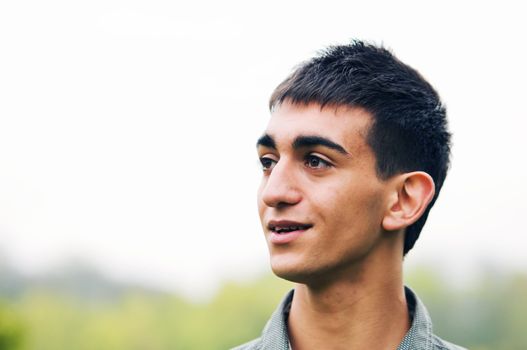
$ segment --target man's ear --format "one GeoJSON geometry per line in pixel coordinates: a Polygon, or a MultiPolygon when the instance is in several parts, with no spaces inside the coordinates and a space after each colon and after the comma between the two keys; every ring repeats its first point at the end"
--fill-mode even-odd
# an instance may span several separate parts
{"type": "Polygon", "coordinates": [[[388,231],[392,231],[406,228],[418,220],[424,212],[433,198],[435,191],[434,181],[430,175],[421,171],[418,171],[399,175],[394,179],[394,189],[384,218],[382,222],[383,228],[388,231]]]}

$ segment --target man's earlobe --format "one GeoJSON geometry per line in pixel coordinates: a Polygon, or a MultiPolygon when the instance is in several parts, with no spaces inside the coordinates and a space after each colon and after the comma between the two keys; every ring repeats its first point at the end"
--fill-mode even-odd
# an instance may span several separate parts
{"type": "Polygon", "coordinates": [[[431,201],[435,193],[435,186],[432,177],[428,174],[421,171],[406,173],[398,176],[396,187],[388,209],[382,223],[384,229],[388,231],[392,231],[406,228],[415,222],[421,217],[431,201]]]}

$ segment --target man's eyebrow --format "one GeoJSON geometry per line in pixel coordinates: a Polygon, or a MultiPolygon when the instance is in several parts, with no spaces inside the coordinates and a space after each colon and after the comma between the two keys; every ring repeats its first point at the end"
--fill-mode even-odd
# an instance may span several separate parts
{"type": "Polygon", "coordinates": [[[257,147],[261,146],[269,148],[276,149],[276,144],[274,140],[270,135],[266,134],[265,134],[259,138],[256,145],[257,147]]]}
{"type": "Polygon", "coordinates": [[[313,136],[299,136],[294,140],[293,144],[293,148],[295,149],[309,147],[321,146],[329,148],[335,150],[344,155],[349,155],[349,153],[340,145],[324,137],[318,136],[313,136]]]}

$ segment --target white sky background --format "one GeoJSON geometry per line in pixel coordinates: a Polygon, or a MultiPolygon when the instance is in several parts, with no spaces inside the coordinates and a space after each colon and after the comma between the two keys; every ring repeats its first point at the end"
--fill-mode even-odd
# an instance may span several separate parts
{"type": "Polygon", "coordinates": [[[300,62],[328,44],[345,42],[354,37],[382,42],[431,81],[447,104],[454,141],[452,170],[414,252],[407,259],[408,267],[431,263],[463,276],[482,264],[527,269],[525,216],[527,192],[525,83],[527,79],[526,20],[520,2],[485,3],[404,1],[366,2],[208,1],[182,4],[174,1],[62,1],[1,1],[0,6],[0,250],[16,266],[28,272],[38,272],[74,259],[87,260],[111,275],[195,295],[207,294],[225,278],[244,278],[267,271],[267,251],[257,218],[255,194],[260,174],[254,144],[268,120],[267,101],[272,89],[300,62]]]}

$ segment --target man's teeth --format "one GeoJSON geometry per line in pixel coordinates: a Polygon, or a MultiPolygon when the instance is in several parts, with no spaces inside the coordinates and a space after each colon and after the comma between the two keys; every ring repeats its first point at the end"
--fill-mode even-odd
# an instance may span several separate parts
{"type": "Polygon", "coordinates": [[[291,226],[289,227],[277,227],[273,228],[273,232],[274,231],[277,233],[290,232],[300,230],[302,230],[306,228],[306,226],[291,226]]]}

